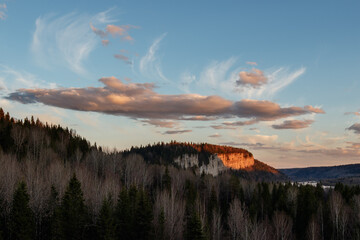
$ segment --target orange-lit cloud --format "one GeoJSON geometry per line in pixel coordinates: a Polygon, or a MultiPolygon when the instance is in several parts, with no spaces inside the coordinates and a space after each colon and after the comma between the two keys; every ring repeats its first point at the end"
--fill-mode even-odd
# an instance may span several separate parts
{"type": "Polygon", "coordinates": [[[275,129],[300,129],[309,127],[314,121],[312,120],[287,120],[280,124],[275,124],[271,126],[275,129]]]}
{"type": "Polygon", "coordinates": [[[205,96],[197,94],[185,94],[173,95],[159,94],[154,91],[155,84],[149,83],[124,83],[120,80],[114,77],[105,77],[98,80],[104,84],[104,87],[70,88],[44,89],[21,89],[11,94],[6,98],[24,103],[41,103],[62,108],[83,111],[88,111],[139,118],[154,119],[181,119],[199,116],[223,118],[231,117],[248,118],[255,121],[266,121],[279,119],[287,117],[323,112],[321,109],[311,107],[282,107],[276,103],[268,101],[248,100],[247,99],[235,102],[228,100],[216,95],[210,96],[205,96]]]}
{"type": "Polygon", "coordinates": [[[239,73],[239,77],[240,79],[236,81],[237,85],[243,85],[255,87],[258,87],[267,83],[268,79],[261,70],[254,68],[253,68],[251,72],[242,71],[239,73]]]}
{"type": "Polygon", "coordinates": [[[107,40],[103,39],[102,42],[103,47],[104,46],[108,46],[109,44],[109,40],[107,40]]]}
{"type": "Polygon", "coordinates": [[[102,38],[106,37],[107,36],[107,32],[105,32],[102,30],[96,28],[91,24],[93,23],[90,23],[90,27],[94,33],[102,38]]]}

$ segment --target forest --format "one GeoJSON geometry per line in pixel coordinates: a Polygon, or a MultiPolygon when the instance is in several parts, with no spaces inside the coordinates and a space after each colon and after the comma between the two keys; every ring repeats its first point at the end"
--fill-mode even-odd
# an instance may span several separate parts
{"type": "Polygon", "coordinates": [[[194,169],[181,169],[169,160],[173,156],[190,152],[216,153],[216,151],[247,151],[222,148],[215,145],[184,143],[180,149],[176,142],[155,144],[147,147],[137,147],[124,151],[111,150],[91,143],[71,130],[57,125],[46,124],[35,118],[20,120],[14,119],[0,108],[0,239],[105,239],[158,239],[187,240],[250,239],[259,240],[312,239],[360,239],[360,187],[336,184],[334,188],[324,189],[320,184],[316,186],[302,185],[285,181],[257,181],[244,178],[234,170],[225,172],[216,177],[204,174],[198,175],[194,169]],[[155,151],[159,147],[167,150],[155,151]]]}

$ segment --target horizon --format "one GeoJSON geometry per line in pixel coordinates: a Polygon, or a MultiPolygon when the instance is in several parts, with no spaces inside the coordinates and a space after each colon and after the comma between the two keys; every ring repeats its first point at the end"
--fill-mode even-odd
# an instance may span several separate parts
{"type": "Polygon", "coordinates": [[[163,2],[119,2],[110,0],[105,3],[92,1],[58,2],[47,5],[38,0],[30,2],[0,0],[0,107],[17,119],[34,116],[42,121],[74,129],[79,135],[100,146],[122,150],[135,146],[171,141],[215,144],[243,148],[253,153],[255,158],[277,169],[343,165],[359,163],[360,151],[360,83],[357,71],[360,61],[360,34],[355,23],[360,21],[357,9],[360,3],[345,4],[334,1],[310,3],[268,2],[254,3],[246,1],[240,3],[194,2],[187,1],[174,4],[163,2]]]}

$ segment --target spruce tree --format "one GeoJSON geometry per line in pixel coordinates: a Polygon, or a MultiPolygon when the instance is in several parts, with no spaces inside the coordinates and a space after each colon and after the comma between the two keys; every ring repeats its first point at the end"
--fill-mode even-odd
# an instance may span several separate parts
{"type": "Polygon", "coordinates": [[[34,238],[35,229],[35,225],[33,213],[29,206],[29,195],[27,192],[27,188],[25,182],[21,181],[14,192],[11,210],[10,215],[10,229],[11,239],[18,240],[29,240],[34,238]]]}
{"type": "Polygon", "coordinates": [[[99,239],[106,240],[114,240],[115,238],[115,224],[113,206],[112,200],[110,196],[103,200],[102,205],[100,211],[99,218],[97,222],[97,226],[99,239]]]}
{"type": "Polygon", "coordinates": [[[135,227],[136,239],[149,239],[152,234],[152,223],[153,217],[152,206],[150,201],[145,191],[144,190],[140,190],[139,192],[138,190],[138,198],[136,211],[135,220],[135,227]]]}
{"type": "Polygon", "coordinates": [[[60,221],[61,235],[62,239],[72,240],[81,239],[83,238],[84,234],[87,217],[87,211],[86,207],[84,203],[83,193],[81,189],[81,185],[77,178],[75,174],[70,180],[63,198],[61,203],[60,212],[60,221]]]}

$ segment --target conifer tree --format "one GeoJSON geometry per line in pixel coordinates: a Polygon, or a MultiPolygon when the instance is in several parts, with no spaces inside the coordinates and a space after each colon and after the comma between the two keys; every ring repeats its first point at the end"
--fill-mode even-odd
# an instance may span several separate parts
{"type": "Polygon", "coordinates": [[[97,222],[98,233],[99,239],[106,240],[114,240],[115,238],[115,223],[114,218],[113,203],[111,197],[111,195],[103,200],[102,205],[100,211],[99,218],[97,222]]]}
{"type": "Polygon", "coordinates": [[[29,240],[34,238],[35,228],[35,224],[32,211],[29,206],[29,195],[27,192],[27,188],[25,182],[21,181],[14,192],[11,210],[10,215],[10,223],[11,239],[18,240],[29,240]]]}
{"type": "Polygon", "coordinates": [[[152,218],[153,220],[152,206],[150,201],[145,191],[141,189],[138,193],[138,198],[136,211],[135,220],[135,232],[137,236],[137,239],[149,239],[152,233],[152,218]]]}
{"type": "Polygon", "coordinates": [[[64,239],[70,239],[74,240],[78,239],[82,239],[84,235],[85,226],[87,218],[87,211],[86,207],[84,203],[83,193],[81,189],[81,185],[77,178],[75,174],[70,180],[61,203],[60,212],[60,217],[61,237],[64,239]]]}
{"type": "Polygon", "coordinates": [[[133,223],[131,212],[131,207],[129,195],[128,191],[125,187],[120,193],[116,207],[115,215],[116,227],[116,235],[117,239],[121,240],[123,239],[124,240],[131,239],[132,229],[132,221],[133,223]]]}

